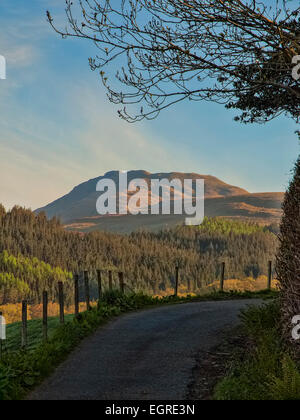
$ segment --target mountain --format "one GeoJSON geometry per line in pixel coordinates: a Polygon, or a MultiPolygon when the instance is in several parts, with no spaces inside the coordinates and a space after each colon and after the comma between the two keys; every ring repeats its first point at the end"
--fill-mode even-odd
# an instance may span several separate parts
{"type": "MultiPolygon", "coordinates": [[[[183,222],[186,216],[170,215],[142,215],[134,216],[130,215],[120,216],[113,215],[101,216],[96,212],[96,202],[100,195],[96,190],[96,186],[99,180],[108,178],[112,180],[119,186],[119,171],[111,171],[102,176],[92,179],[77,186],[68,194],[42,208],[36,210],[37,213],[44,211],[48,218],[57,217],[65,224],[67,229],[83,231],[98,230],[105,230],[121,232],[130,232],[143,227],[156,230],[164,226],[169,226],[183,222]]],[[[142,170],[127,172],[128,182],[138,178],[145,180],[149,187],[152,179],[180,179],[183,183],[183,179],[205,179],[205,215],[213,217],[220,216],[234,218],[254,219],[263,223],[277,222],[281,215],[281,205],[283,198],[283,193],[268,193],[252,194],[241,188],[227,184],[215,177],[208,175],[202,175],[194,173],[181,173],[177,172],[167,173],[157,173],[153,174],[142,170]]]]}

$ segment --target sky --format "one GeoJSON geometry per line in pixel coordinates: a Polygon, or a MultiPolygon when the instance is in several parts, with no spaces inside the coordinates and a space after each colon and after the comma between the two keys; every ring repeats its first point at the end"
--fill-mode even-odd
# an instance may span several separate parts
{"type": "Polygon", "coordinates": [[[296,125],[285,116],[265,125],[241,125],[233,120],[235,113],[227,110],[218,104],[184,102],[163,112],[156,120],[130,124],[118,118],[116,106],[112,105],[107,98],[98,74],[90,70],[88,58],[95,55],[95,46],[80,40],[64,40],[52,30],[46,20],[46,10],[50,10],[58,23],[65,23],[64,0],[0,0],[0,52],[7,60],[7,79],[0,82],[0,201],[7,209],[16,204],[34,209],[44,205],[69,192],[75,185],[113,170],[125,170],[142,169],[152,172],[180,171],[214,175],[226,182],[246,189],[250,192],[285,191],[291,176],[291,170],[299,153],[299,144],[295,133],[296,125]]]}

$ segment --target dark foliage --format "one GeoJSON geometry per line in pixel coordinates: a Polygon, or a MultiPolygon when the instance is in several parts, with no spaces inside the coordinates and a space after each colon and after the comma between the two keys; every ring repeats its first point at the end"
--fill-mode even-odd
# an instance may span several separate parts
{"type": "Polygon", "coordinates": [[[252,0],[151,0],[108,0],[101,2],[97,0],[66,0],[67,25],[59,28],[50,12],[47,13],[49,23],[63,38],[75,37],[92,42],[97,49],[95,58],[90,59],[91,68],[99,71],[111,101],[125,106],[119,112],[121,117],[131,122],[146,118],[151,119],[156,117],[160,111],[182,100],[203,100],[214,101],[243,111],[237,119],[246,122],[265,122],[284,113],[298,121],[300,92],[298,82],[292,78],[292,60],[300,53],[299,38],[300,28],[299,24],[300,8],[296,1],[278,0],[272,2],[252,0]],[[117,82],[113,83],[104,71],[115,67],[119,69],[116,75],[117,82]],[[131,110],[127,110],[126,105],[131,105],[131,110]]]}
{"type": "Polygon", "coordinates": [[[300,157],[295,167],[294,177],[286,194],[283,206],[284,214],[281,225],[280,240],[280,247],[277,259],[277,274],[280,281],[281,290],[282,310],[283,323],[285,328],[286,339],[291,340],[291,334],[292,318],[300,313],[300,218],[300,157]]]}

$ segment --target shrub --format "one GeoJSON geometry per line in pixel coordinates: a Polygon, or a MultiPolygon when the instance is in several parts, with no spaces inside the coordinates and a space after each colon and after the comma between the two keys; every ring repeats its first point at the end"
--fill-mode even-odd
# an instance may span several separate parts
{"type": "Polygon", "coordinates": [[[280,308],[278,300],[265,305],[258,307],[253,306],[242,312],[242,324],[248,338],[248,351],[239,356],[237,361],[233,363],[228,374],[216,387],[214,398],[218,400],[300,400],[300,375],[299,368],[295,362],[294,362],[283,344],[280,332],[280,308]]]}
{"type": "MultiPolygon", "coordinates": [[[[291,342],[291,321],[294,316],[300,314],[300,267],[299,263],[300,255],[300,220],[299,216],[300,202],[300,156],[295,166],[294,177],[291,183],[285,197],[283,208],[284,213],[280,229],[280,247],[277,258],[277,276],[280,283],[281,295],[281,304],[282,308],[281,312],[283,323],[283,330],[286,341],[291,342]]],[[[295,347],[296,343],[294,340],[293,344],[295,347]]]]}
{"type": "Polygon", "coordinates": [[[300,373],[296,364],[289,355],[284,355],[281,364],[281,371],[279,377],[273,376],[270,377],[270,382],[269,391],[271,395],[273,400],[300,400],[300,373]]]}

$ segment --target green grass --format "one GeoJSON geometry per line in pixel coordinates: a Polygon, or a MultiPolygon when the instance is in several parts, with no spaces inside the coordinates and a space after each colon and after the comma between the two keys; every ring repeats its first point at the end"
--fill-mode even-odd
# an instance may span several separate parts
{"type": "Polygon", "coordinates": [[[241,349],[241,353],[237,355],[237,359],[231,368],[228,374],[217,386],[215,392],[214,399],[219,400],[300,400],[300,368],[293,359],[288,349],[281,340],[280,327],[280,317],[279,302],[277,300],[259,307],[251,307],[242,313],[242,317],[243,329],[246,335],[248,342],[248,350],[241,349]]]}
{"type": "MultiPolygon", "coordinates": [[[[32,350],[43,341],[43,337],[42,320],[38,319],[28,321],[28,350],[32,350]]],[[[20,349],[21,345],[21,329],[22,325],[20,321],[19,323],[14,323],[7,326],[7,339],[5,345],[5,350],[10,351],[15,351],[20,349]]],[[[49,338],[51,338],[55,331],[60,325],[59,317],[52,317],[48,319],[48,330],[49,338]]],[[[68,322],[72,321],[75,315],[65,315],[65,321],[68,322]]]]}

